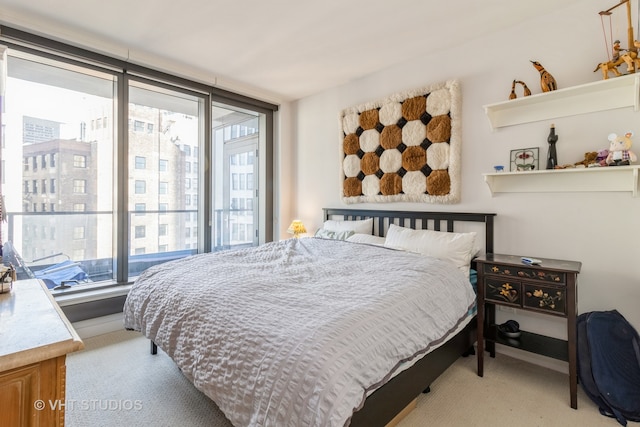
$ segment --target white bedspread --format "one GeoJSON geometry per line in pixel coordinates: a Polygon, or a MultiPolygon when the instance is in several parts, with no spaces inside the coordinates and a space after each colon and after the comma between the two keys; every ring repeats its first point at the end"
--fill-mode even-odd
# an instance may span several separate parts
{"type": "Polygon", "coordinates": [[[131,289],[124,308],[125,328],[141,331],[168,354],[197,388],[213,399],[235,426],[347,426],[352,413],[362,405],[368,391],[377,388],[390,378],[401,363],[424,354],[451,334],[476,300],[468,280],[453,264],[424,256],[375,246],[339,241],[305,238],[271,243],[245,250],[198,255],[152,267],[142,274],[131,289]]]}

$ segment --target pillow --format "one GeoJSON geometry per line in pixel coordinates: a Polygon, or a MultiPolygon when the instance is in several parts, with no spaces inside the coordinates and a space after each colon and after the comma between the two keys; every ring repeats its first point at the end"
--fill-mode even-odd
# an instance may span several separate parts
{"type": "Polygon", "coordinates": [[[384,246],[386,239],[383,237],[375,236],[375,235],[355,233],[346,239],[347,241],[357,243],[362,243],[375,245],[380,246],[384,246]]]}
{"type": "Polygon", "coordinates": [[[315,233],[314,237],[326,239],[341,240],[345,240],[354,234],[353,230],[336,231],[332,231],[321,228],[315,233]]]}
{"type": "Polygon", "coordinates": [[[341,231],[350,230],[355,233],[373,235],[373,218],[368,218],[370,219],[349,221],[329,220],[325,221],[322,228],[326,230],[333,231],[341,231]]]}
{"type": "Polygon", "coordinates": [[[416,230],[391,224],[388,230],[385,242],[386,247],[405,250],[422,254],[453,262],[465,275],[465,277],[469,277],[470,262],[475,255],[477,250],[475,243],[477,233],[473,232],[463,233],[454,233],[429,230],[416,230]]]}

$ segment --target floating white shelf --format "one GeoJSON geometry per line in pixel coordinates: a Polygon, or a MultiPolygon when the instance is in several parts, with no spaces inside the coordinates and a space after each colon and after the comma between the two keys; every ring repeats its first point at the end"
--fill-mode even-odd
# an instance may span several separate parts
{"type": "Polygon", "coordinates": [[[638,197],[640,165],[626,166],[602,167],[512,172],[487,173],[483,175],[493,197],[496,193],[531,192],[630,192],[633,197],[638,197]]]}
{"type": "Polygon", "coordinates": [[[640,105],[640,73],[628,75],[576,86],[487,105],[484,108],[493,129],[508,126],[581,114],[620,108],[631,107],[638,112],[640,105]]]}

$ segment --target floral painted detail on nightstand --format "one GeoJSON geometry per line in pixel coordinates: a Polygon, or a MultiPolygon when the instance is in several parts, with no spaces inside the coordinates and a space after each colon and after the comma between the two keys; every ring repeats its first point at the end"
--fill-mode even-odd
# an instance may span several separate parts
{"type": "Polygon", "coordinates": [[[519,284],[518,289],[508,282],[504,282],[500,284],[496,283],[487,282],[486,295],[486,299],[502,300],[511,303],[519,303],[520,296],[519,291],[519,284]]]}
{"type": "Polygon", "coordinates": [[[535,289],[533,293],[527,291],[527,297],[534,297],[539,299],[539,307],[543,308],[547,307],[553,309],[556,307],[556,302],[562,299],[562,292],[557,291],[555,296],[552,296],[545,292],[539,289],[535,289]]]}
{"type": "Polygon", "coordinates": [[[566,294],[564,289],[559,289],[551,287],[543,287],[527,284],[526,283],[524,291],[525,297],[524,306],[536,309],[558,313],[565,313],[566,309],[566,305],[565,300],[566,294]]]}
{"type": "Polygon", "coordinates": [[[539,270],[535,269],[514,267],[495,265],[486,265],[486,273],[497,275],[513,276],[525,279],[531,279],[544,281],[546,282],[561,283],[565,283],[565,275],[562,273],[557,273],[546,270],[539,270]]]}

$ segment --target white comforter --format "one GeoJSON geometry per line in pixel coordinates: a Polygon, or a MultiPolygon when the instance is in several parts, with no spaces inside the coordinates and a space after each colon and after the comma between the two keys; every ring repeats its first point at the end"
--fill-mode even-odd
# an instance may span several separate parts
{"type": "Polygon", "coordinates": [[[125,328],[141,331],[168,354],[197,388],[213,399],[235,426],[347,426],[353,412],[363,405],[367,392],[384,384],[401,363],[423,354],[446,339],[464,318],[476,299],[468,280],[453,264],[424,256],[368,245],[312,238],[273,242],[251,249],[199,255],[153,267],[142,274],[131,289],[124,308],[125,328]]]}

